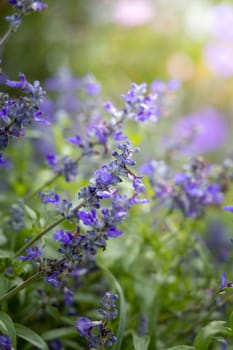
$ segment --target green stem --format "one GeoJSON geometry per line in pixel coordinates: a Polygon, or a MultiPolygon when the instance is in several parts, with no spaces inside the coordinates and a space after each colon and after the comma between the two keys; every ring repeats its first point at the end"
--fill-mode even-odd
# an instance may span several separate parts
{"type": "Polygon", "coordinates": [[[4,44],[13,32],[12,26],[9,27],[9,28],[2,38],[1,37],[0,43],[0,47],[4,44]]]}
{"type": "Polygon", "coordinates": [[[61,223],[65,220],[65,217],[62,217],[54,222],[45,229],[35,237],[29,241],[15,253],[15,257],[19,256],[19,255],[25,251],[25,249],[29,248],[30,247],[41,238],[48,232],[61,223]]]}
{"type": "Polygon", "coordinates": [[[9,298],[13,296],[20,291],[24,289],[28,286],[33,282],[40,278],[41,277],[41,273],[39,272],[37,272],[34,274],[26,280],[21,284],[15,287],[6,293],[2,296],[0,298],[0,303],[1,303],[9,298]]]}
{"type": "Polygon", "coordinates": [[[39,188],[32,192],[27,195],[24,199],[25,202],[27,202],[31,200],[35,195],[41,191],[46,187],[52,184],[56,179],[60,177],[60,174],[57,174],[55,175],[49,180],[39,187],[39,188]]]}
{"type": "MultiPolygon", "coordinates": [[[[25,251],[25,249],[26,249],[30,247],[41,238],[48,232],[61,223],[66,219],[65,217],[61,217],[61,218],[57,220],[50,225],[46,228],[40,233],[32,239],[29,241],[15,253],[15,257],[19,256],[19,255],[25,251]]],[[[85,201],[82,201],[81,203],[71,210],[74,212],[78,211],[83,205],[84,205],[85,201]]]]}
{"type": "MultiPolygon", "coordinates": [[[[32,192],[27,195],[24,199],[25,202],[27,202],[31,200],[34,196],[41,191],[46,187],[50,185],[58,179],[61,175],[62,174],[58,174],[60,173],[56,174],[49,180],[39,187],[39,188],[32,192]]],[[[85,156],[87,155],[84,151],[76,160],[77,165],[81,159],[85,156]]]]}

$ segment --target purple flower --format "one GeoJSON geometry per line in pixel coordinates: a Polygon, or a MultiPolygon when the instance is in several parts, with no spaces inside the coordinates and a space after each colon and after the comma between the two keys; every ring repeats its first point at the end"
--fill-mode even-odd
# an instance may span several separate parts
{"type": "Polygon", "coordinates": [[[73,305],[74,301],[74,294],[71,290],[66,287],[64,287],[64,299],[65,305],[69,306],[73,305]]]}
{"type": "Polygon", "coordinates": [[[40,260],[41,256],[42,256],[42,252],[40,248],[37,246],[33,246],[35,247],[28,248],[25,250],[27,254],[26,256],[20,256],[19,259],[25,261],[36,261],[40,260]]]}
{"type": "Polygon", "coordinates": [[[56,288],[58,288],[59,284],[58,277],[60,273],[56,271],[55,272],[45,278],[46,282],[50,283],[51,284],[56,288]]]}
{"type": "Polygon", "coordinates": [[[9,0],[9,3],[13,5],[14,8],[20,11],[24,14],[32,12],[32,11],[39,12],[45,9],[48,5],[41,0],[34,1],[32,0],[9,0]]]}
{"type": "Polygon", "coordinates": [[[233,206],[231,206],[227,205],[229,206],[224,206],[223,209],[224,210],[226,211],[233,212],[233,206]]]}
{"type": "Polygon", "coordinates": [[[47,79],[46,84],[46,88],[49,90],[54,91],[65,92],[69,91],[69,93],[74,90],[78,89],[80,85],[80,79],[73,77],[69,69],[62,67],[64,68],[60,69],[56,76],[51,78],[47,79]]]}
{"type": "Polygon", "coordinates": [[[207,247],[211,252],[217,263],[222,263],[227,261],[229,257],[231,249],[232,249],[230,245],[230,240],[228,236],[226,231],[226,227],[220,222],[216,220],[212,220],[212,221],[208,223],[207,232],[207,234],[204,239],[207,247]]]}
{"type": "Polygon", "coordinates": [[[125,135],[124,136],[122,131],[118,131],[113,134],[113,139],[116,141],[122,141],[127,140],[128,137],[125,135]]]}
{"type": "Polygon", "coordinates": [[[39,193],[39,197],[40,197],[43,203],[47,203],[58,204],[60,200],[60,196],[53,191],[51,190],[47,192],[41,192],[39,193]]]}
{"type": "Polygon", "coordinates": [[[76,135],[75,137],[71,137],[67,138],[67,141],[79,147],[82,147],[83,144],[82,139],[80,135],[76,135]]]}
{"type": "Polygon", "coordinates": [[[145,187],[143,183],[140,179],[135,177],[133,181],[133,186],[137,194],[145,192],[145,187]]]}
{"type": "Polygon", "coordinates": [[[57,202],[57,206],[56,208],[59,213],[67,219],[71,219],[74,214],[74,213],[72,209],[72,203],[68,201],[65,199],[63,199],[63,200],[58,203],[57,202]]]}
{"type": "Polygon", "coordinates": [[[221,276],[221,281],[220,290],[222,290],[226,288],[227,286],[227,276],[225,271],[221,276]]]}
{"type": "Polygon", "coordinates": [[[57,163],[58,160],[56,155],[52,153],[50,153],[46,155],[46,159],[48,163],[51,167],[54,167],[57,163]]]}
{"type": "Polygon", "coordinates": [[[6,85],[10,86],[8,87],[16,88],[25,89],[27,87],[28,83],[24,74],[23,73],[19,73],[19,75],[20,81],[11,81],[7,79],[6,81],[6,85]]]}
{"type": "Polygon", "coordinates": [[[118,295],[116,294],[112,294],[108,292],[106,292],[100,303],[101,309],[98,309],[98,312],[103,316],[105,321],[112,321],[116,318],[118,314],[118,310],[116,308],[115,302],[118,298],[118,295]]]}
{"type": "Polygon", "coordinates": [[[64,345],[63,347],[62,343],[60,339],[55,339],[51,341],[50,341],[49,345],[51,350],[65,350],[64,345]]]}
{"type": "Polygon", "coordinates": [[[37,102],[42,102],[44,97],[46,93],[45,92],[40,85],[39,81],[34,81],[34,83],[32,84],[27,81],[25,76],[23,73],[19,73],[19,75],[20,81],[16,81],[6,80],[6,85],[11,86],[9,87],[20,89],[27,94],[28,94],[32,97],[30,98],[34,100],[37,102]]]}
{"type": "Polygon", "coordinates": [[[7,162],[7,160],[3,158],[3,154],[1,152],[0,155],[0,166],[2,166],[6,164],[7,162]]]}
{"type": "Polygon", "coordinates": [[[22,21],[21,15],[17,13],[14,14],[9,16],[6,16],[5,19],[6,19],[8,23],[9,22],[12,27],[12,30],[16,31],[17,29],[20,25],[22,21]]]}
{"type": "Polygon", "coordinates": [[[97,184],[104,187],[107,186],[111,185],[114,179],[114,178],[112,174],[109,170],[108,166],[104,165],[101,169],[96,171],[95,174],[97,175],[96,180],[97,184]]]}
{"type": "Polygon", "coordinates": [[[78,172],[77,165],[77,160],[75,160],[68,156],[57,157],[55,154],[47,154],[46,156],[48,164],[52,167],[55,172],[60,175],[63,175],[66,181],[68,182],[72,180],[76,177],[78,172]]]}
{"type": "Polygon", "coordinates": [[[58,230],[57,230],[55,234],[53,236],[54,240],[57,241],[61,242],[66,245],[68,245],[72,242],[74,238],[72,233],[68,231],[65,231],[62,229],[58,230]]]}
{"type": "Polygon", "coordinates": [[[121,235],[122,235],[123,232],[119,230],[117,230],[117,228],[113,226],[111,227],[107,230],[107,236],[110,237],[117,237],[121,235]]]}
{"type": "Polygon", "coordinates": [[[189,180],[189,178],[187,174],[183,173],[179,173],[175,175],[174,180],[176,185],[180,185],[183,184],[189,180]]]}
{"type": "Polygon", "coordinates": [[[33,1],[31,5],[31,9],[34,11],[40,11],[38,12],[42,11],[48,7],[48,5],[47,4],[42,2],[43,1],[33,1]]]}
{"type": "Polygon", "coordinates": [[[83,83],[84,87],[85,90],[87,94],[91,96],[95,96],[99,95],[101,91],[101,87],[99,83],[97,82],[93,76],[89,75],[87,75],[84,79],[83,83]]]}
{"type": "Polygon", "coordinates": [[[145,314],[141,314],[138,327],[137,331],[139,335],[143,336],[147,334],[148,334],[149,328],[148,322],[149,320],[147,315],[145,314]]]}
{"type": "Polygon", "coordinates": [[[154,172],[156,165],[156,161],[152,160],[150,161],[149,161],[141,165],[140,169],[139,169],[141,173],[146,175],[148,176],[152,176],[154,172]]]}
{"type": "Polygon", "coordinates": [[[94,226],[98,223],[98,219],[96,214],[96,210],[94,209],[92,209],[91,212],[88,212],[83,210],[79,210],[78,214],[79,218],[83,223],[85,225],[94,226]]]}
{"type": "Polygon", "coordinates": [[[0,338],[0,350],[13,350],[13,348],[11,340],[8,335],[1,335],[0,338]]]}
{"type": "Polygon", "coordinates": [[[218,112],[212,108],[208,108],[203,110],[198,113],[187,116],[177,121],[174,126],[173,130],[173,134],[172,138],[177,141],[181,145],[184,152],[192,155],[201,154],[217,150],[220,147],[226,142],[227,138],[227,126],[226,122],[222,116],[218,112]]]}
{"type": "Polygon", "coordinates": [[[90,332],[92,328],[101,324],[101,321],[92,321],[88,318],[84,317],[79,317],[76,321],[76,328],[78,331],[80,335],[80,336],[87,337],[91,335],[90,332]]]}

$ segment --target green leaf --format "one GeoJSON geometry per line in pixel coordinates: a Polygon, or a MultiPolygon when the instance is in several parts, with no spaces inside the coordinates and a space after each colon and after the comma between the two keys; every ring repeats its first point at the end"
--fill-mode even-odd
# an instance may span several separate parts
{"type": "Polygon", "coordinates": [[[192,346],[182,345],[177,345],[179,346],[175,346],[167,349],[168,350],[195,350],[196,348],[192,346]]]}
{"type": "Polygon", "coordinates": [[[10,287],[10,283],[9,279],[8,279],[2,274],[0,274],[0,295],[4,294],[9,288],[10,287]]]}
{"type": "Polygon", "coordinates": [[[0,249],[0,259],[8,258],[12,258],[14,256],[13,252],[5,250],[0,249]]]}
{"type": "Polygon", "coordinates": [[[8,314],[2,311],[0,311],[0,329],[2,332],[3,333],[7,334],[10,338],[12,342],[14,348],[16,348],[16,332],[14,324],[12,320],[8,314]]]}
{"type": "Polygon", "coordinates": [[[213,321],[208,324],[208,325],[201,329],[195,339],[194,344],[197,350],[207,350],[209,347],[212,341],[216,339],[216,337],[220,335],[228,337],[231,333],[231,329],[227,327],[226,326],[226,322],[222,321],[213,321]]]}
{"type": "Polygon", "coordinates": [[[27,341],[38,348],[42,350],[49,350],[48,346],[47,345],[43,339],[35,332],[29,328],[26,327],[20,324],[15,324],[15,327],[17,336],[27,341]]]}
{"type": "Polygon", "coordinates": [[[58,246],[52,237],[51,237],[44,236],[42,240],[43,242],[43,254],[45,258],[52,259],[60,259],[62,258],[62,254],[58,252],[58,246]]]}
{"type": "Polygon", "coordinates": [[[0,229],[0,246],[4,245],[7,241],[7,239],[5,235],[4,234],[2,229],[0,229]]]}
{"type": "Polygon", "coordinates": [[[116,337],[117,337],[117,341],[113,347],[113,350],[120,350],[124,335],[126,324],[126,303],[123,291],[121,286],[115,277],[111,272],[110,270],[106,268],[101,265],[99,265],[100,267],[111,280],[112,280],[119,295],[120,306],[119,315],[119,323],[117,332],[116,337]]]}
{"type": "Polygon", "coordinates": [[[42,338],[47,341],[49,341],[58,338],[62,338],[68,336],[68,337],[77,336],[77,332],[74,327],[64,327],[62,328],[54,329],[50,331],[46,332],[42,334],[42,338]]]}
{"type": "Polygon", "coordinates": [[[29,217],[33,222],[36,222],[37,220],[37,216],[36,212],[29,207],[30,206],[24,205],[25,210],[29,217]]]}
{"type": "Polygon", "coordinates": [[[133,340],[134,349],[137,350],[147,350],[150,342],[150,337],[148,336],[140,336],[134,332],[132,332],[133,340]]]}
{"type": "Polygon", "coordinates": [[[233,311],[230,315],[229,322],[230,327],[232,330],[233,332],[233,311]]]}

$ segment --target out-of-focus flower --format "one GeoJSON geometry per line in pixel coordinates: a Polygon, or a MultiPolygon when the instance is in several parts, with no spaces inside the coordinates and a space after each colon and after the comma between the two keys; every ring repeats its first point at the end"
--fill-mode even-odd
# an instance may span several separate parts
{"type": "Polygon", "coordinates": [[[229,4],[219,4],[221,5],[214,6],[212,10],[211,23],[211,31],[212,33],[215,37],[225,41],[225,40],[233,42],[233,6],[229,4]]]}
{"type": "Polygon", "coordinates": [[[144,25],[152,20],[153,20],[155,12],[152,5],[150,1],[146,0],[119,0],[115,2],[113,10],[113,20],[118,24],[122,26],[129,27],[133,27],[140,26],[144,25]]]}
{"type": "Polygon", "coordinates": [[[208,43],[204,50],[203,57],[204,55],[204,60],[206,64],[213,73],[219,76],[225,77],[229,77],[233,76],[233,44],[232,42],[224,41],[214,41],[209,43],[208,43]]]}
{"type": "Polygon", "coordinates": [[[212,108],[206,108],[198,113],[187,116],[180,120],[175,123],[173,131],[173,139],[183,142],[182,148],[186,153],[194,155],[202,153],[201,154],[217,150],[217,149],[223,145],[226,140],[227,136],[227,126],[226,122],[222,116],[218,112],[212,108]]]}
{"type": "Polygon", "coordinates": [[[212,72],[218,76],[225,77],[229,77],[233,76],[233,6],[229,4],[222,4],[213,7],[211,15],[211,26],[210,30],[213,36],[213,40],[208,43],[204,49],[203,56],[205,62],[212,72]]]}
{"type": "Polygon", "coordinates": [[[185,53],[181,52],[174,52],[168,59],[166,63],[166,67],[167,71],[172,78],[177,79],[180,81],[187,81],[193,78],[195,68],[194,63],[191,58],[190,56],[185,53]]]}
{"type": "Polygon", "coordinates": [[[209,222],[207,230],[207,237],[205,237],[205,241],[208,248],[211,252],[218,263],[221,263],[227,261],[229,257],[232,248],[230,245],[230,239],[227,234],[225,225],[219,221],[215,220],[211,221],[213,222],[209,222]]]}

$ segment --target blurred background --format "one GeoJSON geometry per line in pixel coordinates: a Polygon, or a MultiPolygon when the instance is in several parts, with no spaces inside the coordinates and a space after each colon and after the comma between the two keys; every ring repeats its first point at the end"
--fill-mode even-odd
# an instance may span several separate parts
{"type": "MultiPolygon", "coordinates": [[[[15,79],[19,71],[24,72],[30,80],[41,80],[57,74],[61,69],[68,68],[73,76],[82,76],[91,73],[101,82],[104,96],[118,101],[120,94],[128,90],[130,82],[145,82],[150,83],[156,79],[166,80],[175,79],[181,82],[182,86],[178,94],[175,107],[172,111],[172,121],[184,117],[185,121],[179,121],[178,134],[186,127],[181,123],[190,124],[190,115],[200,130],[202,140],[197,140],[192,152],[209,153],[219,151],[224,148],[224,152],[231,152],[229,141],[232,127],[233,49],[233,6],[231,2],[199,0],[179,0],[175,1],[165,0],[65,0],[48,1],[49,8],[42,14],[35,13],[25,18],[22,25],[6,44],[2,55],[3,61],[2,68],[11,79],[15,79]],[[203,146],[208,133],[209,143],[203,146]]],[[[1,18],[13,11],[6,0],[1,0],[0,5],[1,18]]],[[[0,29],[3,34],[7,27],[5,20],[1,20],[0,29]]]]}

